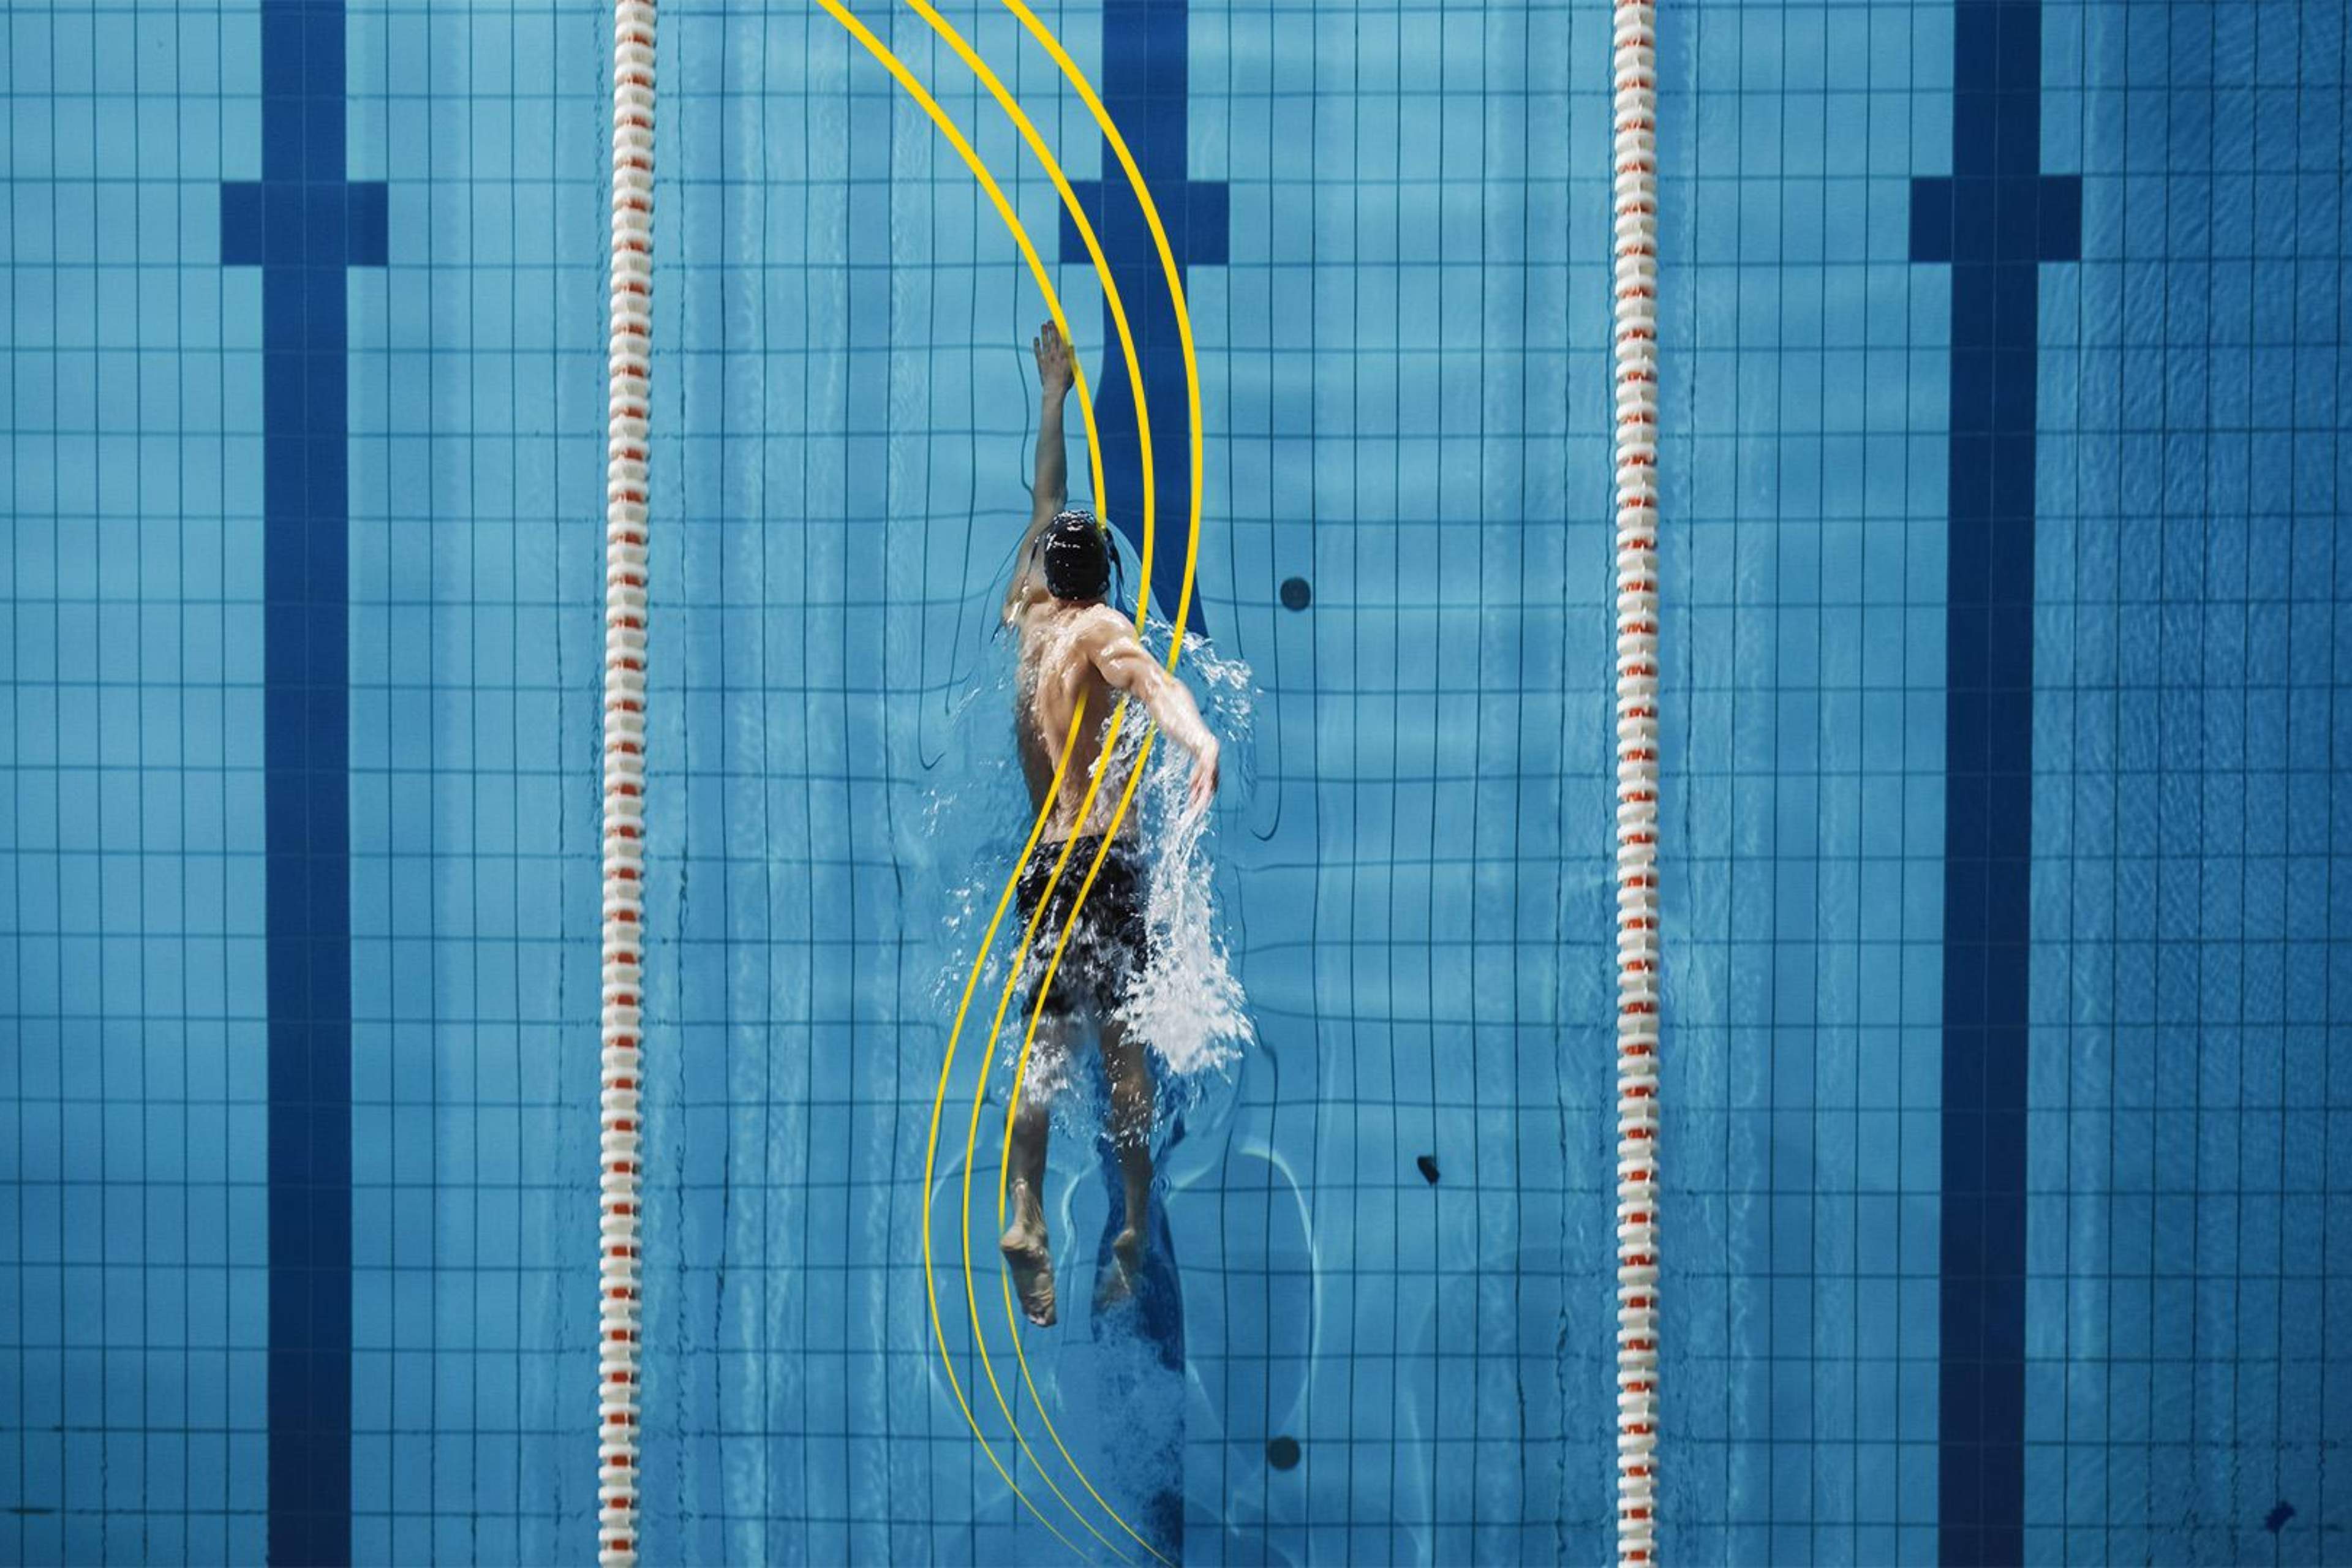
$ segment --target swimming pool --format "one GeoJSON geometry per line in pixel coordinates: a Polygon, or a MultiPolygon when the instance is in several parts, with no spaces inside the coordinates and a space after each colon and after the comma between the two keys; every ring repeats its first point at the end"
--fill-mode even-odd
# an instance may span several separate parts
{"type": "MultiPolygon", "coordinates": [[[[1038,13],[1098,87],[1167,216],[1201,375],[1202,528],[1190,624],[1233,742],[1205,854],[1253,1038],[1230,1073],[1198,1075],[1164,1150],[1160,1304],[1147,1323],[1087,1299],[1109,1208],[1082,1137],[1056,1141],[1052,1211],[1067,1284],[1062,1323],[1020,1337],[994,1302],[984,1140],[976,1313],[960,1264],[961,1118],[1003,1047],[967,1037],[941,1073],[979,931],[1026,832],[994,608],[1030,498],[1028,343],[1045,309],[996,210],[910,94],[823,8],[681,4],[664,10],[651,380],[641,1468],[648,1561],[1030,1562],[1160,1555],[1201,1563],[1598,1562],[1615,1520],[1610,23],[1607,6],[1107,0],[1038,13]]],[[[1664,962],[1661,1551],[1669,1561],[2320,1563],[2352,1555],[2352,1359],[2341,1322],[2348,1226],[2334,705],[2345,605],[2346,16],[2329,3],[1884,3],[1668,8],[1659,20],[1664,962]]],[[[595,1550],[600,763],[611,11],[594,6],[19,5],[6,17],[6,766],[0,769],[0,1560],[579,1561],[595,1550]]],[[[1097,222],[1139,345],[1130,377],[1057,192],[973,73],[913,9],[857,13],[967,132],[1041,252],[1075,331],[1102,426],[1105,514],[1139,522],[1139,385],[1152,419],[1160,526],[1150,578],[1163,620],[1182,583],[1187,398],[1179,329],[1139,209],[1061,69],[1007,8],[943,12],[1034,120],[1097,222]]]]}

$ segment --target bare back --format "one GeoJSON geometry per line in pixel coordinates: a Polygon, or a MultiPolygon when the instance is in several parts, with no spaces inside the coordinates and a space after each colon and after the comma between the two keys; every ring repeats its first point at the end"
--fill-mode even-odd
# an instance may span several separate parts
{"type": "Polygon", "coordinates": [[[1079,820],[1080,806],[1100,759],[1104,733],[1121,696],[1100,671],[1093,654],[1108,638],[1133,637],[1131,625],[1106,605],[1045,599],[1030,604],[1016,618],[1020,643],[1015,690],[1015,730],[1023,768],[1034,806],[1043,805],[1052,784],[1062,743],[1081,700],[1086,711],[1044,837],[1049,843],[1105,831],[1114,816],[1122,780],[1106,780],[1083,826],[1079,820]]]}

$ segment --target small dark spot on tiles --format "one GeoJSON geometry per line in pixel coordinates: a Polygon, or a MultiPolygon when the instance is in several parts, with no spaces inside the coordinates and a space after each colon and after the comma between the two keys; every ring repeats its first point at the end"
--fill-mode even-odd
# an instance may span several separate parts
{"type": "Polygon", "coordinates": [[[2294,1515],[2296,1511],[2291,1503],[2282,1500],[2271,1510],[2264,1521],[2266,1530],[2274,1534],[2278,1534],[2294,1515]]]}
{"type": "Polygon", "coordinates": [[[1423,1154],[1416,1159],[1416,1165],[1425,1181],[1433,1185],[1440,1180],[1440,1172],[1433,1155],[1423,1154]]]}
{"type": "Polygon", "coordinates": [[[1294,576],[1287,579],[1281,584],[1279,592],[1280,601],[1286,608],[1295,611],[1301,611],[1307,607],[1312,598],[1311,587],[1304,577],[1294,576]]]}
{"type": "Polygon", "coordinates": [[[1301,1457],[1300,1445],[1296,1438],[1286,1436],[1276,1436],[1266,1442],[1266,1456],[1269,1463],[1275,1469],[1286,1471],[1296,1467],[1301,1457]]]}

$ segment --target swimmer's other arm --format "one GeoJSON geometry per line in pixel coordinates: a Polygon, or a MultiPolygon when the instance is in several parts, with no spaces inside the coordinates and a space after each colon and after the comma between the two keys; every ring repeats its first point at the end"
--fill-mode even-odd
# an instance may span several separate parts
{"type": "Polygon", "coordinates": [[[1136,635],[1131,621],[1105,605],[1088,615],[1087,622],[1087,655],[1107,682],[1139,700],[1163,732],[1192,755],[1193,764],[1188,788],[1187,818],[1206,811],[1219,784],[1220,745],[1207,728],[1189,689],[1147,649],[1136,635]]]}
{"type": "Polygon", "coordinates": [[[1048,596],[1033,556],[1039,534],[1064,508],[1067,498],[1067,466],[1064,423],[1064,405],[1073,381],[1070,348],[1055,323],[1045,322],[1032,343],[1041,380],[1041,417],[1035,460],[1032,521],[1018,547],[1014,572],[1004,600],[1003,619],[1010,624],[1021,612],[1048,596]]]}

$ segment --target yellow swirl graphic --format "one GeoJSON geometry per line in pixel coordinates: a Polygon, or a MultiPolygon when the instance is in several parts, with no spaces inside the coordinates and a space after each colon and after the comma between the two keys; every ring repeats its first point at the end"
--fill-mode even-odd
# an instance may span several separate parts
{"type": "MultiPolygon", "coordinates": [[[[1136,618],[1139,631],[1145,626],[1155,532],[1156,488],[1144,387],[1124,306],[1090,220],[1034,124],[986,65],[925,0],[908,0],[990,90],[1037,156],[1074,218],[1103,287],[1136,395],[1143,487],[1141,568],[1136,618]]],[[[925,1166],[923,1253],[926,1289],[934,1335],[960,1408],[986,1457],[1014,1495],[1065,1545],[1079,1551],[1022,1490],[983,1434],[957,1378],[938,1304],[930,1221],[940,1127],[961,1034],[998,929],[1057,798],[1084,711],[1082,703],[1064,741],[1053,784],[986,929],[959,1005],[934,1101],[925,1166]]],[[[1168,666],[1178,662],[1196,573],[1203,463],[1197,365],[1191,324],[1171,246],[1150,195],[1123,140],[1095,91],[1052,33],[1018,0],[1005,1],[1071,79],[1106,134],[1140,202],[1170,285],[1184,354],[1191,429],[1192,491],[1185,567],[1168,666]]],[[[961,156],[1014,238],[1066,342],[1072,338],[1066,315],[1039,255],[988,167],[920,82],[872,32],[834,0],[817,2],[887,69],[961,156]]],[[[1018,979],[1018,963],[1009,966],[971,1107],[962,1188],[962,1257],[967,1300],[983,1370],[1016,1441],[1055,1495],[1098,1542],[1120,1555],[1052,1479],[1015,1423],[989,1357],[977,1304],[970,1235],[971,1175],[989,1058],[1018,979]]],[[[1128,813],[1149,757],[1153,737],[1147,736],[1110,824],[1057,942],[1025,1034],[1007,1119],[1007,1147],[1046,992],[1112,840],[1128,813]]],[[[1003,1301],[1024,1384],[1062,1458],[1097,1505],[1153,1557],[1160,1555],[1104,1499],[1071,1455],[1040,1398],[1025,1356],[1007,1278],[1003,1301]]],[[[1090,396],[1074,353],[1073,371],[1097,496],[1106,489],[1090,396]]],[[[1066,841],[1022,940],[1025,952],[1072,852],[1066,841]]],[[[1112,713],[1101,754],[1113,755],[1125,710],[1112,713]]],[[[1090,812],[1104,774],[1097,770],[1080,807],[1080,821],[1090,812]]],[[[1000,1225],[1005,1205],[1006,1186],[1002,1161],[997,1194],[1000,1225]]]]}

